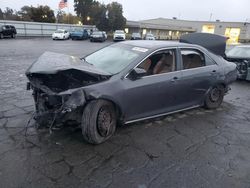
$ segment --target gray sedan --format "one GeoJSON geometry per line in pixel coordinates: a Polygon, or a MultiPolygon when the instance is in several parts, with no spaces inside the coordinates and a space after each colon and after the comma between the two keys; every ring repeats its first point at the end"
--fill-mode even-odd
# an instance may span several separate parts
{"type": "MultiPolygon", "coordinates": [[[[28,87],[32,89],[36,105],[35,119],[39,125],[49,125],[50,129],[65,122],[73,120],[81,126],[83,135],[86,141],[93,144],[98,144],[104,142],[114,134],[117,124],[127,124],[138,121],[161,116],[202,106],[212,109],[219,107],[223,100],[224,95],[229,89],[229,84],[236,80],[237,75],[236,64],[225,61],[221,56],[222,49],[216,49],[213,54],[210,50],[198,45],[176,42],[152,41],[125,41],[127,42],[116,43],[95,52],[83,58],[79,58],[66,55],[48,52],[44,54],[27,70],[26,74],[29,80],[28,87]]],[[[210,49],[212,46],[206,47],[210,49]]]]}

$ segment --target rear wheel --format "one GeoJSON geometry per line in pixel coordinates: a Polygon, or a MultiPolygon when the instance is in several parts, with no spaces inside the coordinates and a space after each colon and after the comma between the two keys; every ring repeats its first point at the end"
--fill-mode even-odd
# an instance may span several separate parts
{"type": "Polygon", "coordinates": [[[113,104],[107,101],[103,100],[95,100],[88,103],[83,112],[82,121],[82,132],[84,139],[88,142],[92,144],[99,144],[104,142],[108,139],[114,134],[116,127],[117,119],[115,111],[113,104]]]}
{"type": "Polygon", "coordinates": [[[4,38],[3,37],[3,34],[1,32],[0,34],[0,39],[4,38]]]}
{"type": "Polygon", "coordinates": [[[223,100],[225,92],[225,90],[224,86],[220,85],[216,85],[218,86],[215,86],[210,90],[205,99],[205,107],[209,109],[213,109],[218,108],[221,104],[223,100]]]}
{"type": "Polygon", "coordinates": [[[11,38],[15,38],[17,36],[13,33],[11,36],[11,38]]]}

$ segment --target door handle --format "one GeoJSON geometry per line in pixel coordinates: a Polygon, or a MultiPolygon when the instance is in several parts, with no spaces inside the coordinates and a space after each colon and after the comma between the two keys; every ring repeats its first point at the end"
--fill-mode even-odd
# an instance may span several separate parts
{"type": "Polygon", "coordinates": [[[216,72],[216,70],[214,70],[209,74],[214,75],[216,72]]]}
{"type": "Polygon", "coordinates": [[[174,81],[178,80],[178,77],[173,77],[171,81],[172,82],[176,82],[174,81]]]}

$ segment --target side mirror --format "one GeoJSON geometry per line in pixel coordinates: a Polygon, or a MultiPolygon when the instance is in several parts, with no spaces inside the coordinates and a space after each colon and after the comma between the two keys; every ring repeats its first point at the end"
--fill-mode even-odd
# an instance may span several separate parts
{"type": "Polygon", "coordinates": [[[147,73],[145,69],[139,68],[135,68],[130,72],[129,77],[131,80],[141,79],[140,78],[147,75],[147,73]]]}

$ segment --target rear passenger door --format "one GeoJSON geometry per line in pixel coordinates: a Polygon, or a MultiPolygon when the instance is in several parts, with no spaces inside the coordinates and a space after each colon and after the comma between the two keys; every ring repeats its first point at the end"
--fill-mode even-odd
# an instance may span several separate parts
{"type": "Polygon", "coordinates": [[[183,96],[181,98],[182,101],[178,101],[184,105],[183,107],[188,107],[203,104],[205,96],[206,93],[211,86],[215,84],[216,80],[216,78],[218,75],[218,65],[207,55],[199,49],[193,48],[180,48],[179,51],[181,55],[182,62],[181,67],[182,71],[182,77],[181,81],[180,81],[183,88],[185,88],[185,92],[183,92],[183,96]]]}

